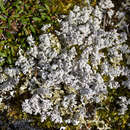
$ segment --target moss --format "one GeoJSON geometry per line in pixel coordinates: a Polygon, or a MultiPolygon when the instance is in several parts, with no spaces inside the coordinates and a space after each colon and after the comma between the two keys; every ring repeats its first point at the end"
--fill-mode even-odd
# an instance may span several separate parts
{"type": "Polygon", "coordinates": [[[84,1],[80,0],[52,0],[47,2],[50,2],[47,4],[51,5],[50,8],[51,6],[50,11],[49,13],[52,14],[59,14],[57,15],[62,14],[68,14],[70,9],[72,9],[75,4],[80,4],[84,1]]]}
{"type": "Polygon", "coordinates": [[[5,62],[1,62],[0,66],[13,66],[17,58],[17,54],[19,46],[20,47],[25,51],[27,50],[29,46],[26,40],[29,35],[31,34],[37,36],[35,40],[38,44],[39,41],[38,36],[42,33],[41,28],[43,24],[47,24],[49,23],[53,26],[47,31],[52,32],[54,32],[54,30],[59,28],[59,25],[57,19],[60,14],[68,14],[70,10],[74,7],[75,4],[82,6],[84,5],[85,1],[86,0],[46,0],[42,1],[38,0],[23,0],[25,1],[19,0],[10,0],[12,1],[7,1],[5,5],[4,6],[4,10],[0,10],[0,22],[1,20],[0,27],[0,40],[1,38],[0,45],[0,53],[2,49],[3,51],[4,49],[3,55],[0,55],[0,56],[5,58],[5,62]],[[10,48],[4,48],[5,45],[10,48]]]}
{"type": "Polygon", "coordinates": [[[27,94],[25,92],[24,94],[19,96],[15,96],[13,99],[12,97],[10,101],[8,101],[8,104],[11,106],[7,109],[8,111],[7,116],[9,120],[10,118],[14,120],[23,119],[27,119],[28,118],[28,114],[24,112],[22,112],[22,106],[21,105],[24,100],[30,96],[25,95],[27,94]]]}
{"type": "Polygon", "coordinates": [[[67,48],[68,52],[71,48],[75,47],[77,55],[76,54],[76,59],[77,61],[80,57],[83,51],[86,47],[82,48],[80,47],[82,46],[75,44],[77,45],[72,45],[67,48]]]}
{"type": "Polygon", "coordinates": [[[40,115],[34,115],[36,116],[32,115],[31,114],[30,119],[34,120],[30,123],[31,126],[36,127],[47,129],[58,129],[64,126],[64,128],[65,126],[67,130],[70,130],[68,129],[72,130],[76,130],[80,127],[78,126],[68,125],[64,122],[60,124],[58,123],[54,123],[53,120],[52,122],[50,118],[48,118],[43,122],[41,122],[41,118],[40,115]]]}
{"type": "Polygon", "coordinates": [[[5,105],[4,103],[0,103],[0,111],[2,111],[4,109],[5,105]]]}
{"type": "Polygon", "coordinates": [[[91,6],[95,7],[97,3],[97,0],[92,0],[91,2],[91,6]]]}
{"type": "Polygon", "coordinates": [[[102,77],[104,81],[104,82],[108,82],[110,79],[109,75],[105,75],[105,73],[102,77]]]}
{"type": "Polygon", "coordinates": [[[125,76],[118,76],[113,79],[121,84],[122,81],[125,81],[129,79],[125,76]]]}
{"type": "MultiPolygon", "coordinates": [[[[14,65],[15,60],[16,62],[18,49],[21,46],[22,49],[25,50],[29,47],[27,41],[26,42],[27,36],[29,36],[31,34],[38,36],[42,33],[41,28],[43,25],[44,24],[48,23],[52,24],[53,28],[51,31],[56,29],[58,25],[57,18],[59,14],[68,13],[70,9],[72,9],[75,4],[81,3],[81,0],[46,0],[42,1],[38,0],[23,0],[25,1],[19,0],[20,1],[14,0],[10,0],[12,1],[7,1],[6,5],[4,6],[4,10],[0,10],[0,18],[1,22],[0,29],[0,40],[1,38],[0,45],[0,53],[2,49],[3,51],[3,52],[0,56],[4,57],[5,58],[5,62],[3,62],[2,61],[1,66],[7,65],[6,66],[10,65],[14,65]],[[6,45],[8,48],[3,47],[6,45]]],[[[40,40],[37,38],[34,40],[37,42],[40,40]]]]}
{"type": "MultiPolygon", "coordinates": [[[[110,127],[111,127],[112,130],[121,129],[126,130],[124,129],[128,129],[128,126],[127,126],[129,119],[128,115],[130,114],[130,111],[127,111],[124,115],[120,115],[118,114],[119,112],[120,107],[118,103],[117,103],[119,100],[120,95],[121,97],[119,90],[120,88],[121,90],[121,87],[117,89],[112,89],[108,88],[108,94],[106,99],[104,100],[103,101],[100,105],[102,106],[102,109],[97,110],[97,114],[100,119],[101,120],[105,121],[106,124],[110,127]]],[[[127,96],[129,95],[125,94],[126,97],[129,97],[127,96]]],[[[123,92],[125,92],[124,89],[123,92]]]]}
{"type": "MultiPolygon", "coordinates": [[[[25,75],[21,74],[21,80],[19,84],[18,84],[14,90],[15,91],[14,96],[15,97],[12,97],[9,99],[3,101],[3,104],[4,102],[5,106],[9,106],[7,109],[6,115],[4,115],[8,118],[7,119],[11,120],[9,119],[17,120],[28,119],[28,114],[24,112],[22,112],[22,107],[21,105],[24,100],[30,98],[32,96],[29,91],[25,90],[22,94],[20,94],[20,90],[19,89],[21,85],[25,80],[24,76],[25,75]]],[[[6,96],[8,96],[8,93],[6,93],[6,96]]]]}
{"type": "MultiPolygon", "coordinates": [[[[53,32],[59,26],[57,20],[58,15],[63,14],[68,14],[69,10],[73,8],[75,4],[79,4],[82,3],[81,0],[54,0],[48,1],[50,0],[40,1],[39,0],[33,1],[35,0],[14,1],[10,0],[12,1],[7,1],[5,8],[7,10],[0,11],[0,15],[2,16],[2,26],[0,27],[0,38],[1,36],[2,40],[0,43],[0,52],[4,51],[0,56],[2,56],[2,54],[5,59],[5,62],[1,63],[1,66],[6,65],[8,66],[9,64],[12,65],[14,64],[17,58],[17,53],[20,46],[23,50],[27,50],[29,46],[27,42],[26,41],[27,36],[31,34],[38,36],[43,32],[39,31],[44,23],[50,23],[53,25],[52,26],[48,32],[53,32]],[[5,48],[5,44],[6,45],[8,49],[5,48]],[[3,18],[7,16],[7,19],[3,18]],[[1,30],[2,28],[3,30],[2,32],[1,30]],[[13,31],[14,33],[11,32],[13,31]]],[[[22,108],[21,105],[24,100],[30,98],[31,96],[30,92],[26,89],[22,94],[20,91],[20,87],[26,79],[25,79],[23,74],[21,74],[21,81],[15,89],[16,93],[15,92],[15,97],[13,97],[9,100],[8,101],[4,101],[5,105],[9,105],[10,107],[11,108],[7,109],[6,116],[9,119],[17,120],[26,119],[33,119],[35,120],[31,124],[35,126],[35,124],[40,127],[47,128],[53,128],[54,126],[54,122],[52,122],[48,119],[43,123],[41,123],[40,116],[33,116],[28,114],[24,112],[22,112],[22,108]]],[[[57,124],[56,126],[60,128],[63,125],[68,125],[66,124],[57,124]]],[[[35,39],[36,43],[37,45],[39,41],[39,39],[35,39]]],[[[71,130],[71,128],[73,126],[69,126],[71,130]]]]}
{"type": "Polygon", "coordinates": [[[123,60],[121,60],[119,64],[123,66],[127,66],[127,60],[126,55],[123,55],[123,60]]]}
{"type": "Polygon", "coordinates": [[[102,48],[104,49],[100,49],[99,52],[100,53],[104,53],[105,56],[107,56],[108,52],[108,48],[102,48]]]}
{"type": "MultiPolygon", "coordinates": [[[[0,11],[0,18],[1,22],[0,31],[0,38],[2,39],[0,42],[0,56],[6,59],[0,65],[0,66],[4,66],[13,65],[16,60],[19,46],[21,46],[25,51],[28,47],[28,43],[26,41],[26,37],[31,34],[37,36],[41,33],[40,29],[43,23],[51,23],[52,27],[47,32],[53,32],[59,26],[57,21],[58,15],[63,14],[68,14],[75,4],[79,4],[82,3],[81,0],[45,0],[39,4],[36,3],[40,0],[28,0],[20,1],[15,0],[13,1],[9,1],[6,5],[4,10],[0,11]],[[33,14],[36,16],[32,18],[33,14]],[[4,48],[6,44],[7,48],[4,48]],[[11,32],[13,29],[14,33],[11,32]],[[44,10],[43,12],[40,10],[44,10]]],[[[31,96],[30,92],[26,90],[21,94],[20,89],[21,84],[26,80],[23,74],[21,76],[21,80],[20,84],[16,87],[16,91],[15,96],[8,101],[4,101],[0,106],[0,110],[2,111],[6,105],[10,105],[10,108],[5,111],[1,114],[2,120],[6,121],[13,118],[13,120],[26,119],[34,119],[31,123],[32,126],[38,126],[42,128],[48,128],[50,129],[59,128],[62,126],[66,126],[66,130],[78,130],[79,126],[68,125],[65,123],[59,124],[55,124],[48,118],[43,124],[41,121],[40,115],[34,116],[28,114],[23,112],[22,111],[21,105],[24,100],[30,98],[31,96]]],[[[103,101],[101,105],[104,108],[97,111],[97,112],[101,120],[104,120],[106,124],[108,124],[114,130],[121,129],[128,130],[127,126],[130,112],[128,110],[125,115],[121,116],[118,115],[118,110],[119,106],[117,103],[119,96],[126,96],[130,99],[129,90],[123,86],[116,89],[109,89],[108,95],[107,99],[103,101]]],[[[76,45],[75,47],[77,52],[77,59],[82,55],[83,49],[76,45]]],[[[114,79],[121,84],[121,82],[128,79],[120,76],[114,79]]],[[[115,7],[117,10],[122,0],[112,0],[116,5],[115,7]]],[[[104,53],[106,57],[108,53],[107,48],[105,48],[100,50],[100,53],[104,53]]],[[[107,75],[103,75],[104,82],[108,82],[111,78],[107,75]]],[[[123,57],[123,61],[120,62],[121,65],[126,66],[126,59],[127,58],[123,57]]],[[[89,124],[94,130],[98,129],[95,123],[91,123],[93,124],[89,124]]],[[[91,0],[91,5],[94,6],[97,4],[98,0],[91,0]]],[[[99,64],[97,72],[101,72],[101,68],[99,64]]],[[[87,63],[91,65],[90,59],[87,63]]],[[[102,127],[102,124],[98,124],[99,127],[102,127]]],[[[36,44],[38,44],[38,39],[36,39],[36,44]]],[[[69,90],[69,93],[73,92],[73,90],[69,90]]],[[[127,13],[127,17],[129,18],[129,13],[127,13]]],[[[72,45],[68,50],[73,47],[72,45]]],[[[129,46],[129,39],[128,44],[129,46]]]]}

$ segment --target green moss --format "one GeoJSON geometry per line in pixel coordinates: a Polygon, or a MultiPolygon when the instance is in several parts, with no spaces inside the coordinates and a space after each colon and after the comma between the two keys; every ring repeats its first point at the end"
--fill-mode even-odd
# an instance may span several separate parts
{"type": "MultiPolygon", "coordinates": [[[[49,28],[48,32],[53,32],[59,25],[57,21],[58,15],[63,14],[68,14],[70,10],[74,7],[75,4],[79,4],[84,3],[80,0],[46,0],[42,1],[36,0],[12,0],[8,1],[6,5],[0,4],[0,18],[1,22],[0,27],[0,39],[2,39],[0,42],[0,56],[6,59],[0,65],[1,66],[13,65],[17,58],[18,48],[21,46],[23,50],[28,49],[28,43],[25,41],[28,35],[32,34],[36,36],[36,44],[38,44],[38,36],[42,33],[40,30],[43,24],[49,23],[53,24],[51,28],[49,28]],[[5,45],[7,46],[5,49],[5,45]]],[[[21,76],[21,80],[20,84],[16,87],[16,91],[15,96],[8,101],[4,101],[4,103],[0,105],[0,110],[2,111],[5,105],[10,105],[10,108],[3,114],[1,113],[2,120],[6,121],[8,119],[12,119],[16,120],[21,119],[33,119],[31,125],[35,127],[38,126],[42,128],[59,128],[62,126],[66,126],[66,130],[78,130],[80,126],[67,125],[66,123],[58,124],[54,124],[49,118],[44,122],[42,124],[40,115],[35,116],[22,112],[21,103],[26,99],[30,98],[31,94],[26,89],[21,95],[20,90],[21,84],[26,80],[22,74],[21,76]]],[[[108,88],[108,96],[100,105],[104,108],[97,111],[100,118],[102,120],[109,126],[114,130],[121,129],[127,130],[127,126],[130,112],[128,110],[125,115],[121,116],[118,115],[118,110],[119,106],[117,103],[119,96],[126,96],[130,99],[129,90],[123,86],[116,89],[112,89],[108,88]]],[[[75,47],[77,52],[77,60],[81,55],[84,50],[77,46],[72,46],[68,49],[75,47]]],[[[128,79],[120,76],[114,79],[121,84],[121,82],[128,79]]],[[[122,0],[113,0],[116,5],[115,7],[117,10],[122,0]]],[[[107,48],[105,48],[99,51],[107,57],[108,52],[107,48]]],[[[106,75],[102,75],[105,82],[109,81],[110,77],[106,75]]],[[[123,57],[123,61],[120,62],[121,65],[126,66],[126,59],[127,58],[123,57]]],[[[97,4],[98,0],[91,0],[91,5],[94,6],[97,4]]],[[[91,124],[92,129],[96,130],[97,128],[96,124],[91,124]]],[[[129,21],[129,13],[127,13],[127,21],[129,21]]],[[[96,71],[100,72],[102,67],[98,66],[99,70],[96,71]]],[[[87,63],[91,65],[90,59],[87,63]]],[[[102,124],[97,124],[101,127],[102,127],[102,124]]],[[[71,89],[69,93],[73,92],[71,89]]],[[[129,39],[128,44],[129,46],[129,39]]]]}
{"type": "Polygon", "coordinates": [[[0,103],[0,111],[2,111],[4,109],[5,105],[4,103],[0,103]]]}
{"type": "MultiPolygon", "coordinates": [[[[4,7],[5,9],[0,10],[0,18],[1,22],[0,29],[0,38],[2,39],[0,42],[0,56],[4,58],[6,60],[0,64],[1,66],[5,66],[14,65],[15,62],[17,58],[17,54],[19,47],[26,51],[29,47],[29,46],[26,40],[27,40],[27,36],[31,34],[36,36],[35,42],[37,45],[39,41],[38,37],[43,32],[40,30],[43,25],[44,24],[49,23],[53,26],[47,31],[50,32],[54,32],[54,31],[59,25],[57,21],[58,15],[63,14],[68,14],[71,8],[72,9],[73,8],[75,4],[80,4],[83,2],[80,0],[46,0],[42,1],[38,0],[23,0],[25,1],[19,0],[10,0],[12,1],[7,1],[6,5],[4,7]],[[7,46],[6,48],[4,47],[7,46]]],[[[22,112],[22,108],[21,105],[24,100],[30,98],[31,96],[30,92],[26,89],[22,94],[20,91],[20,87],[26,79],[25,79],[23,74],[22,73],[20,82],[17,87],[16,85],[15,92],[16,90],[15,97],[12,97],[9,101],[4,101],[5,105],[9,105],[11,107],[7,109],[6,115],[5,115],[7,119],[19,120],[24,119],[34,119],[34,122],[32,122],[32,125],[36,125],[43,128],[52,128],[55,126],[53,121],[52,123],[50,119],[48,119],[43,123],[41,123],[40,116],[33,116],[28,114],[24,112],[22,112]]],[[[64,124],[56,124],[56,125],[59,129],[61,126],[65,126],[68,124],[62,123],[64,124]]],[[[73,126],[67,126],[71,128],[72,130],[73,126]]]]}
{"type": "MultiPolygon", "coordinates": [[[[123,115],[119,115],[118,112],[119,114],[120,105],[118,103],[120,95],[121,96],[122,96],[124,95],[121,95],[121,92],[118,91],[123,88],[119,87],[118,89],[112,89],[108,88],[108,92],[107,99],[105,99],[100,105],[99,103],[99,107],[101,104],[102,109],[97,110],[97,114],[100,119],[101,120],[105,121],[106,124],[110,127],[111,127],[112,130],[121,129],[126,130],[124,129],[128,129],[128,126],[127,126],[129,119],[128,115],[130,114],[130,111],[128,111],[123,115]]],[[[123,89],[122,93],[125,93],[125,92],[129,90],[124,91],[123,89]]],[[[128,96],[127,94],[126,94],[124,96],[129,97],[128,96]]]]}
{"type": "Polygon", "coordinates": [[[125,55],[123,55],[123,60],[120,61],[120,65],[125,66],[127,66],[127,59],[125,55]]]}
{"type": "Polygon", "coordinates": [[[76,59],[77,61],[80,57],[83,51],[86,47],[85,47],[81,49],[81,46],[76,44],[74,45],[72,45],[67,48],[68,51],[74,47],[75,47],[77,55],[76,54],[76,59]]]}
{"type": "MultiPolygon", "coordinates": [[[[14,92],[15,90],[14,97],[11,98],[3,101],[3,104],[4,102],[5,106],[9,106],[6,111],[7,111],[5,115],[7,119],[11,120],[14,119],[12,120],[17,120],[28,119],[28,114],[24,112],[22,112],[22,106],[21,106],[24,100],[30,98],[32,96],[29,91],[25,90],[22,94],[20,94],[20,90],[19,89],[21,85],[25,80],[23,73],[21,76],[21,80],[19,84],[15,87],[14,92]]],[[[8,96],[9,93],[6,93],[5,96],[8,96]]],[[[5,111],[4,109],[1,111],[5,111]]]]}
{"type": "Polygon", "coordinates": [[[49,8],[50,6],[49,10],[48,8],[50,14],[58,14],[56,15],[63,14],[68,14],[70,9],[72,9],[74,6],[75,5],[77,4],[82,5],[80,4],[84,2],[81,0],[53,0],[49,1],[51,0],[46,0],[46,2],[49,8]]]}
{"type": "Polygon", "coordinates": [[[31,34],[36,36],[35,40],[38,44],[39,41],[38,36],[42,33],[41,28],[44,25],[42,24],[46,24],[50,23],[53,27],[48,31],[54,32],[54,30],[58,28],[59,25],[57,19],[59,14],[68,14],[70,10],[74,7],[75,4],[82,5],[84,4],[84,0],[35,0],[23,0],[25,1],[19,0],[10,0],[12,1],[7,1],[5,5],[4,4],[4,9],[3,11],[3,6],[1,6],[0,11],[0,22],[1,20],[0,27],[0,40],[1,38],[0,45],[0,53],[3,48],[3,52],[0,55],[1,56],[5,58],[5,62],[1,62],[0,66],[10,66],[14,65],[15,60],[16,62],[18,49],[20,46],[23,50],[27,50],[29,46],[26,40],[27,40],[27,36],[31,34]],[[5,45],[10,48],[4,48],[5,45]]]}
{"type": "Polygon", "coordinates": [[[105,56],[107,56],[108,52],[108,48],[102,48],[104,49],[100,49],[99,52],[100,53],[104,53],[105,56]]]}
{"type": "Polygon", "coordinates": [[[48,118],[43,122],[41,122],[41,118],[40,115],[34,115],[36,116],[32,115],[31,114],[30,119],[34,120],[29,124],[35,128],[36,127],[42,128],[46,129],[44,128],[51,129],[58,129],[64,126],[64,128],[65,126],[67,130],[70,130],[68,129],[72,130],[76,130],[80,127],[78,126],[68,125],[64,122],[60,124],[59,123],[55,123],[52,121],[50,120],[52,119],[48,118]]]}
{"type": "Polygon", "coordinates": [[[105,75],[105,73],[102,77],[104,81],[104,82],[108,82],[110,79],[109,75],[105,75]]]}

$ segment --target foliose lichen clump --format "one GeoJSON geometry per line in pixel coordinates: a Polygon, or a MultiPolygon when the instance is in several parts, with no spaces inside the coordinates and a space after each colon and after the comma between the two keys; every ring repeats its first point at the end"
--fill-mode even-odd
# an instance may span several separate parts
{"type": "MultiPolygon", "coordinates": [[[[20,49],[18,55],[19,57],[15,64],[15,68],[6,68],[0,72],[0,84],[1,82],[0,91],[1,94],[0,99],[0,103],[6,98],[11,98],[16,93],[15,88],[19,86],[19,92],[23,93],[28,90],[32,95],[32,97],[22,102],[22,106],[23,112],[34,115],[41,115],[41,122],[45,122],[48,117],[55,123],[63,123],[81,126],[85,125],[89,122],[94,123],[98,128],[101,123],[103,129],[110,129],[112,126],[99,119],[97,112],[99,108],[94,104],[102,104],[102,101],[107,100],[108,89],[117,89],[123,86],[128,89],[130,89],[130,71],[128,67],[129,63],[129,59],[130,47],[126,44],[127,38],[127,29],[121,30],[118,26],[119,21],[121,18],[120,13],[113,10],[114,6],[111,0],[102,0],[94,7],[88,4],[86,7],[80,8],[79,6],[75,6],[73,10],[67,15],[62,15],[59,20],[60,26],[60,30],[56,30],[54,34],[45,32],[51,25],[45,25],[42,29],[44,33],[39,36],[40,45],[35,45],[35,38],[31,35],[27,38],[30,48],[25,52],[20,49]],[[121,82],[115,79],[121,76],[125,76],[126,80],[121,82]],[[125,56],[127,60],[127,65],[121,64],[125,56]],[[117,23],[111,19],[114,18],[118,19],[117,23]],[[21,74],[25,80],[21,82],[21,74]],[[9,96],[4,96],[6,92],[9,96]]],[[[119,102],[121,109],[119,109],[119,115],[124,115],[127,111],[130,100],[120,96],[121,102],[119,102]]]]}

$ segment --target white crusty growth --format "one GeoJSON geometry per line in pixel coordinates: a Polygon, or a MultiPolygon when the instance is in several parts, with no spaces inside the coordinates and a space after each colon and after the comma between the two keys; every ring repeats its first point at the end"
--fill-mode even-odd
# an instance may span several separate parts
{"type": "Polygon", "coordinates": [[[40,43],[36,47],[34,38],[30,35],[27,39],[30,47],[26,52],[19,50],[19,57],[15,64],[18,74],[13,70],[7,70],[7,77],[2,74],[1,72],[0,76],[3,77],[0,81],[5,88],[9,88],[9,85],[15,87],[20,79],[20,75],[23,74],[25,79],[20,87],[21,92],[28,89],[33,96],[29,99],[27,99],[23,102],[22,107],[23,111],[27,113],[36,115],[39,114],[41,115],[41,121],[44,122],[48,117],[56,123],[71,123],[74,125],[78,125],[85,124],[87,119],[91,118],[96,108],[94,107],[91,111],[86,106],[95,103],[93,102],[100,103],[102,100],[102,96],[108,93],[107,87],[112,88],[110,89],[121,87],[120,83],[114,79],[120,76],[125,76],[129,79],[121,84],[128,88],[129,86],[130,74],[127,66],[124,66],[120,64],[123,60],[123,55],[127,55],[130,51],[129,47],[125,43],[127,39],[127,33],[124,31],[119,33],[116,27],[112,21],[113,14],[115,13],[113,9],[114,5],[110,0],[102,0],[95,7],[89,6],[82,8],[76,5],[69,15],[63,16],[59,21],[61,26],[60,30],[55,32],[55,34],[50,33],[46,33],[46,31],[51,25],[44,25],[42,29],[44,32],[39,38],[40,43]],[[16,77],[17,81],[14,85],[10,80],[9,82],[9,77],[16,77]],[[107,23],[105,18],[108,15],[107,23]]]}
{"type": "MultiPolygon", "coordinates": [[[[41,121],[44,121],[49,115],[54,123],[61,123],[63,120],[67,123],[72,123],[75,125],[85,123],[85,118],[89,118],[85,105],[92,102],[97,102],[98,104],[101,100],[100,96],[107,93],[107,87],[114,88],[120,87],[120,84],[114,80],[117,76],[123,75],[127,76],[127,72],[128,68],[120,65],[120,63],[123,59],[123,54],[129,52],[129,49],[127,45],[123,44],[127,39],[127,35],[125,32],[119,33],[117,29],[113,25],[110,19],[109,24],[114,27],[108,31],[104,30],[107,28],[107,24],[102,21],[105,16],[106,10],[110,9],[109,10],[108,15],[111,19],[113,15],[114,10],[111,10],[114,6],[111,0],[102,0],[94,9],[92,6],[81,8],[77,6],[74,7],[73,11],[70,12],[69,16],[62,16],[63,20],[59,20],[61,27],[60,31],[56,31],[58,38],[54,35],[50,33],[48,34],[44,34],[39,37],[40,41],[38,48],[37,62],[38,74],[40,78],[41,83],[40,88],[41,92],[36,94],[41,95],[43,101],[47,101],[52,103],[50,107],[45,106],[41,106],[36,98],[36,106],[30,102],[33,101],[33,97],[24,102],[22,106],[24,111],[28,113],[34,114],[39,113],[41,114],[41,121]],[[47,93],[45,96],[45,90],[49,89],[47,93]],[[68,119],[64,117],[68,115],[68,119]]],[[[43,28],[44,32],[49,26],[44,26],[43,28]]]]}

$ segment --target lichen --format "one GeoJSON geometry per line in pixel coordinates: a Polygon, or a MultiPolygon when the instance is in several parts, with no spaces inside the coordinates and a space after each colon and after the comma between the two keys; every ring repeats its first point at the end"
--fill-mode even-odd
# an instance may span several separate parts
{"type": "Polygon", "coordinates": [[[61,128],[62,126],[67,127],[64,129],[80,129],[84,127],[95,129],[113,129],[118,128],[121,124],[121,128],[127,129],[129,110],[128,111],[129,99],[128,88],[129,90],[130,72],[128,66],[123,64],[124,60],[124,54],[127,58],[130,48],[126,45],[127,33],[125,30],[121,31],[117,28],[119,16],[119,11],[118,13],[113,10],[114,6],[111,0],[104,0],[96,3],[98,1],[92,1],[82,8],[78,6],[74,6],[74,9],[67,15],[63,15],[59,17],[59,22],[60,26],[59,30],[55,30],[54,32],[47,32],[51,25],[43,25],[43,34],[39,36],[39,45],[35,41],[35,36],[31,35],[27,36],[27,41],[30,47],[24,52],[21,45],[17,54],[18,58],[15,63],[15,67],[5,68],[0,73],[1,78],[0,83],[1,83],[0,88],[0,106],[7,112],[6,116],[10,119],[18,120],[19,119],[24,119],[31,120],[31,125],[46,128],[61,128]],[[117,22],[114,26],[112,18],[116,16],[117,22]],[[109,18],[106,20],[106,16],[109,18]]]}

